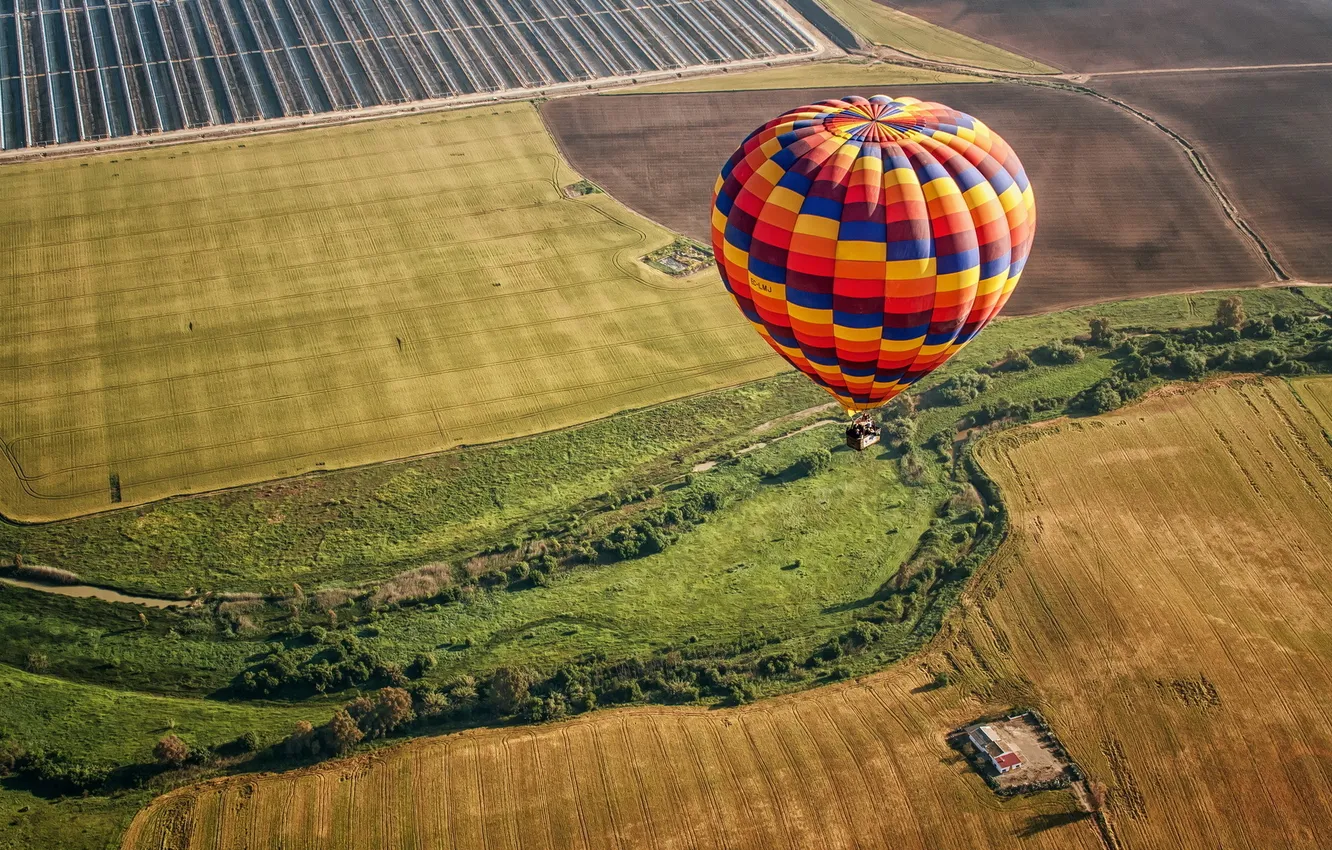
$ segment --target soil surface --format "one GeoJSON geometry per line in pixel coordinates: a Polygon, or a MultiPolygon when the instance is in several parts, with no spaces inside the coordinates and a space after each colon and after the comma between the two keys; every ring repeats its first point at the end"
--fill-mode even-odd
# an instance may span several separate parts
{"type": "Polygon", "coordinates": [[[1251,227],[1259,233],[1289,276],[1312,281],[1332,281],[1332,139],[1325,129],[1332,124],[1332,68],[1135,75],[1091,78],[1088,85],[1145,111],[1190,140],[1251,227]]]}
{"type": "MultiPolygon", "coordinates": [[[[1021,282],[1006,310],[1007,314],[1035,313],[1107,300],[1172,292],[1251,285],[1270,281],[1273,277],[1252,247],[1228,219],[1180,146],[1159,130],[1107,102],[1070,91],[1000,83],[915,86],[898,93],[939,101],[977,116],[1005,137],[1022,158],[1036,191],[1039,222],[1035,248],[1021,282]]],[[[850,93],[839,89],[790,89],[778,91],[599,96],[555,100],[542,105],[543,115],[570,164],[617,199],[650,218],[696,239],[709,240],[710,195],[721,165],[754,127],[790,108],[850,93]]]]}
{"type": "Polygon", "coordinates": [[[1322,0],[1067,0],[890,0],[886,5],[1070,72],[1118,71],[1135,69],[1312,62],[1328,61],[1332,39],[1332,5],[1322,0]]]}

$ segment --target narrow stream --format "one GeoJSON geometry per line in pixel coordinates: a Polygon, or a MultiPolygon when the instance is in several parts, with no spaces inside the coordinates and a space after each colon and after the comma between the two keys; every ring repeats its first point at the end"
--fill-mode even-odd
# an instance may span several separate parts
{"type": "Polygon", "coordinates": [[[189,601],[175,600],[127,595],[114,590],[86,585],[60,585],[48,584],[7,577],[0,577],[0,583],[16,586],[37,591],[79,598],[96,598],[104,601],[138,605],[155,608],[183,607],[189,605],[189,601]]]}

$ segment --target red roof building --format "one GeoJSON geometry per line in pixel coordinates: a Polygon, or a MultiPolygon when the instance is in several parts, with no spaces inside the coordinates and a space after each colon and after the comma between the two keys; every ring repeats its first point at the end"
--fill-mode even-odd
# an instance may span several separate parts
{"type": "Polygon", "coordinates": [[[972,727],[968,730],[968,737],[978,750],[986,756],[1000,774],[1019,768],[1023,765],[1023,760],[1020,755],[1002,741],[1000,736],[991,725],[978,725],[972,727]]]}

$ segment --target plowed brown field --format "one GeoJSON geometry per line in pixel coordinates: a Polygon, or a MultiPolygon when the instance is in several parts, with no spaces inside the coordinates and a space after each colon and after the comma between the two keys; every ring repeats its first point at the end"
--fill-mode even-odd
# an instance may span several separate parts
{"type": "Polygon", "coordinates": [[[1332,31],[1332,5],[1314,0],[1044,0],[880,0],[888,6],[1070,72],[1113,71],[1133,69],[1269,64],[1328,61],[1332,31]]]}
{"type": "Polygon", "coordinates": [[[874,677],[729,711],[639,709],[601,713],[556,726],[476,732],[423,741],[298,772],[215,781],[162,796],[136,818],[124,840],[126,850],[259,848],[902,848],[1099,847],[1100,838],[1063,792],[1001,803],[946,749],[944,731],[998,706],[1038,705],[1090,776],[1108,783],[1110,822],[1124,847],[1316,847],[1332,826],[1332,595],[1332,451],[1318,421],[1332,406],[1332,381],[1285,382],[1252,378],[1164,392],[1118,414],[1009,432],[981,445],[981,462],[1000,482],[1012,512],[1013,532],[925,656],[874,677]],[[930,672],[952,665],[959,673],[953,686],[929,688],[930,672]]]}
{"type": "MultiPolygon", "coordinates": [[[[1180,148],[1164,134],[1111,105],[1073,92],[1005,84],[915,85],[885,92],[940,101],[978,116],[1002,134],[1019,153],[1035,187],[1040,220],[1036,246],[1021,283],[1007,309],[1010,314],[1033,313],[1113,299],[1271,282],[1270,272],[1225,215],[1180,148]]],[[[671,229],[708,241],[711,193],[719,168],[750,131],[786,109],[853,92],[826,88],[771,91],[599,96],[558,99],[543,104],[542,114],[570,164],[623,203],[671,229]]]]}
{"type": "Polygon", "coordinates": [[[1116,76],[1094,78],[1091,86],[1133,104],[1185,136],[1199,150],[1248,223],[1258,231],[1288,273],[1296,279],[1332,282],[1332,138],[1326,128],[1332,124],[1332,68],[1316,69],[1116,76]]]}

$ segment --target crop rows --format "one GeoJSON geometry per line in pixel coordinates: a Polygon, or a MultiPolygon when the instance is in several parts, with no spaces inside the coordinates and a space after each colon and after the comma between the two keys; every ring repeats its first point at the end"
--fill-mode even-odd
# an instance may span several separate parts
{"type": "Polygon", "coordinates": [[[148,133],[564,83],[811,51],[814,44],[793,19],[766,0],[0,0],[0,149],[148,133]]]}
{"type": "MultiPolygon", "coordinates": [[[[998,808],[977,776],[959,776],[948,747],[919,712],[925,702],[935,709],[952,698],[919,695],[919,670],[874,684],[821,691],[737,711],[627,710],[549,727],[451,736],[307,771],[211,784],[167,795],[136,819],[124,839],[124,850],[339,847],[345,850],[432,847],[477,850],[655,850],[669,848],[709,850],[870,848],[1009,847],[1031,818],[1058,817],[1072,807],[1068,799],[1049,797],[998,808]]],[[[1042,831],[1021,843],[1024,848],[1098,848],[1094,832],[1078,824],[1042,831]]]]}

